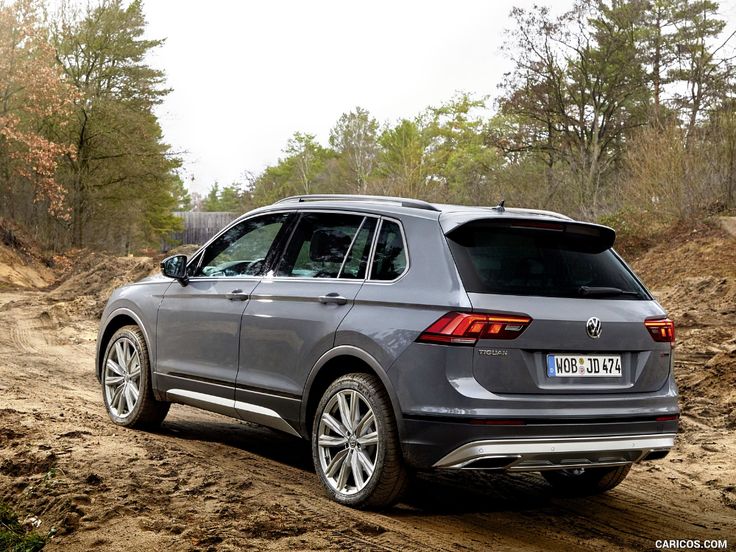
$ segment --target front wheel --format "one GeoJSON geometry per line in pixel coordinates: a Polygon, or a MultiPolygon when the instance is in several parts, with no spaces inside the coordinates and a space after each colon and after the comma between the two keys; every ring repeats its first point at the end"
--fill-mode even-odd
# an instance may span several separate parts
{"type": "Polygon", "coordinates": [[[155,400],[152,388],[149,356],[147,346],[141,329],[133,325],[123,327],[116,331],[108,343],[103,361],[102,376],[103,401],[109,416],[115,424],[131,428],[154,427],[161,424],[168,412],[171,403],[155,400]]]}
{"type": "Polygon", "coordinates": [[[312,435],[312,451],[315,468],[323,485],[331,497],[339,503],[357,508],[377,508],[389,506],[397,501],[405,490],[408,482],[408,474],[402,458],[396,425],[389,399],[379,380],[370,374],[354,373],[339,378],[326,390],[318,405],[314,419],[312,435]]]}
{"type": "Polygon", "coordinates": [[[581,496],[600,494],[612,489],[621,483],[626,478],[631,468],[631,464],[617,467],[601,468],[586,468],[549,471],[543,471],[542,474],[549,484],[557,491],[563,494],[581,496]]]}

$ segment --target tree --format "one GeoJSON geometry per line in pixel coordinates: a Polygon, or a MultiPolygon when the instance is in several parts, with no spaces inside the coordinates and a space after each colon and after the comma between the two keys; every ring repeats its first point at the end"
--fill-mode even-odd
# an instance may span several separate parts
{"type": "Polygon", "coordinates": [[[178,211],[190,211],[193,207],[192,197],[186,188],[183,181],[179,175],[175,175],[171,187],[171,194],[175,201],[175,209],[178,211]]]}
{"type": "Polygon", "coordinates": [[[220,189],[219,185],[216,181],[209,190],[202,202],[202,211],[211,212],[215,212],[220,211],[220,205],[219,201],[220,195],[220,189]]]}
{"type": "Polygon", "coordinates": [[[353,111],[342,114],[330,133],[329,143],[336,152],[340,161],[347,169],[348,175],[355,192],[366,193],[368,185],[368,179],[373,169],[378,151],[378,123],[367,111],[359,106],[353,111]]]}
{"type": "Polygon", "coordinates": [[[239,183],[233,183],[220,189],[219,183],[215,183],[210,189],[207,195],[202,202],[201,210],[211,212],[241,212],[248,209],[252,204],[252,195],[250,190],[239,183]]]}
{"type": "Polygon", "coordinates": [[[40,4],[30,0],[21,0],[9,5],[0,2],[0,172],[0,188],[3,192],[2,210],[12,218],[25,197],[22,188],[29,186],[34,202],[42,202],[50,214],[63,219],[69,217],[64,205],[65,190],[56,177],[57,166],[63,154],[73,159],[75,152],[66,140],[50,138],[47,133],[48,126],[67,116],[75,97],[74,91],[61,77],[61,72],[56,65],[53,50],[39,21],[40,4]]]}
{"type": "Polygon", "coordinates": [[[685,85],[685,92],[676,92],[673,99],[674,106],[683,112],[687,127],[688,143],[703,111],[716,106],[727,95],[730,79],[734,76],[732,58],[721,55],[725,47],[736,34],[736,30],[724,39],[718,39],[725,27],[725,20],[718,18],[718,3],[711,0],[679,0],[674,16],[676,21],[677,31],[674,36],[676,47],[677,65],[670,70],[669,77],[672,81],[679,81],[685,85]]]}
{"type": "Polygon", "coordinates": [[[77,88],[79,97],[71,123],[58,132],[76,145],[77,155],[66,157],[72,204],[72,245],[81,246],[102,236],[127,249],[133,241],[146,236],[145,227],[162,231],[157,208],[141,208],[142,198],[167,205],[177,192],[176,180],[173,175],[180,162],[170,154],[168,146],[163,143],[161,130],[152,108],[167,94],[162,71],[147,66],[145,59],[150,51],[160,45],[163,41],[144,39],[145,23],[140,0],[134,0],[127,6],[120,0],[102,0],[79,14],[68,4],[63,4],[53,31],[58,61],[68,81],[77,88]],[[120,221],[123,216],[125,221],[122,238],[106,230],[110,220],[120,221]]]}
{"type": "Polygon", "coordinates": [[[666,97],[665,89],[670,82],[670,72],[676,60],[676,37],[677,23],[676,19],[677,3],[681,0],[651,0],[630,3],[639,11],[639,21],[635,29],[637,36],[637,46],[641,53],[640,57],[646,72],[647,84],[651,86],[653,106],[652,113],[652,122],[656,125],[662,124],[663,109],[666,97]]]}
{"type": "Polygon", "coordinates": [[[328,151],[315,141],[315,136],[311,134],[304,134],[300,132],[296,132],[288,141],[284,153],[292,160],[297,177],[301,185],[301,192],[305,194],[311,194],[315,179],[320,172],[324,170],[326,160],[328,151]]]}
{"type": "Polygon", "coordinates": [[[378,140],[380,147],[376,172],[384,180],[384,188],[390,195],[416,197],[424,195],[424,187],[427,176],[426,172],[425,151],[428,145],[427,140],[417,120],[402,119],[396,126],[384,130],[378,140]]]}
{"type": "Polygon", "coordinates": [[[241,206],[243,193],[238,184],[233,184],[223,188],[219,197],[219,204],[218,206],[220,211],[237,212],[241,210],[241,206]]]}
{"type": "Polygon", "coordinates": [[[604,177],[619,159],[625,134],[644,123],[649,94],[634,31],[640,12],[633,3],[578,2],[571,11],[552,21],[546,8],[538,8],[529,12],[516,8],[511,12],[516,24],[507,47],[515,62],[516,69],[504,83],[504,97],[499,101],[502,114],[515,116],[518,122],[532,128],[516,134],[524,141],[509,145],[509,152],[535,151],[563,161],[569,169],[576,192],[576,202],[580,210],[594,216],[598,213],[604,177]]]}
{"type": "Polygon", "coordinates": [[[485,99],[474,99],[470,94],[462,93],[438,107],[430,107],[425,114],[427,121],[424,133],[428,144],[426,152],[427,178],[436,190],[434,194],[437,199],[482,204],[489,199],[489,183],[491,174],[501,160],[497,148],[486,140],[487,132],[485,118],[487,114],[485,99]]]}

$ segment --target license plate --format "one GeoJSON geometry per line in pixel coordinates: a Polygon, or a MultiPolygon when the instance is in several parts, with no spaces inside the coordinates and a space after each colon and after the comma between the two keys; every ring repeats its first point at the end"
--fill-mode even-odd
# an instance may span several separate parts
{"type": "Polygon", "coordinates": [[[547,377],[618,377],[622,376],[621,358],[620,355],[583,355],[561,354],[549,354],[547,357],[547,377]]]}

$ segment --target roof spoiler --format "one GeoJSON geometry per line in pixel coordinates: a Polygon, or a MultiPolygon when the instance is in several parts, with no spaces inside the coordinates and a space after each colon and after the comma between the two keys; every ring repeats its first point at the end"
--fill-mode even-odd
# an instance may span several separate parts
{"type": "Polygon", "coordinates": [[[445,221],[442,225],[444,233],[448,236],[469,225],[477,226],[505,228],[523,231],[559,233],[560,237],[564,240],[578,243],[588,249],[599,252],[611,248],[615,242],[616,232],[612,228],[597,224],[573,221],[548,219],[550,218],[513,217],[495,218],[474,217],[462,221],[456,218],[450,221],[445,221]]]}

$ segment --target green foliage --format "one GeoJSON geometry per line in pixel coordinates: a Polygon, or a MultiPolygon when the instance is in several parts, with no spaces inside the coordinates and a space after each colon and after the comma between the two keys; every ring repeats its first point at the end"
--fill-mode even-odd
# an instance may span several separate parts
{"type": "Polygon", "coordinates": [[[372,117],[368,111],[357,106],[355,110],[341,115],[330,133],[329,143],[337,154],[338,164],[345,174],[347,180],[346,184],[356,193],[366,193],[368,185],[368,179],[372,172],[378,151],[378,146],[377,142],[379,125],[376,119],[372,117]]]}
{"type": "Polygon", "coordinates": [[[395,126],[384,129],[378,140],[380,151],[376,168],[376,174],[379,179],[381,187],[393,191],[396,195],[414,197],[424,194],[424,187],[426,183],[428,167],[425,154],[428,145],[426,135],[420,121],[403,119],[395,126]]]}
{"type": "Polygon", "coordinates": [[[81,9],[75,4],[63,4],[54,18],[50,34],[58,63],[64,73],[65,81],[76,89],[78,95],[70,117],[50,127],[50,132],[60,141],[74,144],[76,152],[67,156],[57,175],[65,187],[71,215],[67,238],[73,246],[97,246],[125,252],[157,243],[161,236],[179,228],[181,221],[171,215],[171,211],[189,204],[182,182],[175,173],[180,163],[169,151],[169,146],[163,143],[161,128],[152,110],[167,94],[163,72],[148,65],[145,58],[163,41],[144,38],[145,24],[141,1],[100,0],[81,9]]]}
{"type": "Polygon", "coordinates": [[[190,194],[180,177],[177,175],[173,177],[171,185],[171,195],[175,202],[175,210],[180,211],[187,211],[192,209],[192,199],[190,194]]]}
{"type": "Polygon", "coordinates": [[[499,150],[486,141],[487,129],[484,117],[487,113],[485,100],[474,99],[468,94],[461,94],[439,107],[430,107],[427,113],[428,122],[425,132],[428,145],[427,151],[428,177],[434,189],[437,200],[465,203],[482,203],[487,199],[489,188],[493,180],[495,171],[503,162],[499,150]]]}
{"type": "MultiPolygon", "coordinates": [[[[514,8],[505,48],[514,65],[502,84],[495,103],[463,92],[414,116],[380,124],[368,110],[358,107],[337,117],[325,146],[312,134],[296,131],[288,140],[278,161],[244,183],[214,184],[202,202],[202,210],[239,212],[292,195],[316,193],[368,193],[416,197],[432,201],[492,205],[504,198],[508,204],[553,209],[584,218],[631,217],[637,220],[610,219],[635,233],[637,221],[690,218],[700,213],[736,209],[736,125],[734,117],[736,75],[726,28],[714,0],[578,0],[568,12],[554,18],[546,7],[514,8]]],[[[0,187],[6,200],[0,207],[2,214],[28,224],[55,246],[96,246],[124,252],[151,246],[182,224],[171,212],[192,209],[192,201],[178,173],[180,162],[166,145],[153,109],[167,95],[163,72],[148,65],[149,54],[163,42],[146,38],[141,0],[96,0],[88,6],[74,0],[61,6],[47,30],[31,18],[32,24],[19,26],[19,13],[0,9],[0,49],[8,54],[1,58],[0,90],[10,91],[10,105],[23,116],[12,126],[0,127],[0,187]],[[26,100],[31,91],[46,94],[39,106],[26,100]],[[24,160],[17,154],[32,137],[34,148],[24,160]],[[15,32],[22,26],[29,37],[18,41],[15,32]]],[[[17,4],[38,11],[37,0],[24,0],[17,4]]]]}
{"type": "Polygon", "coordinates": [[[248,209],[250,202],[250,192],[242,189],[241,185],[237,184],[232,184],[221,189],[218,183],[215,183],[210,189],[207,195],[202,202],[202,210],[212,212],[242,212],[248,209]]]}
{"type": "Polygon", "coordinates": [[[548,163],[547,188],[552,187],[557,165],[562,164],[568,180],[569,195],[577,211],[593,216],[598,214],[609,182],[608,177],[617,166],[626,134],[644,122],[649,101],[649,92],[645,83],[645,72],[639,58],[635,34],[632,30],[639,20],[643,9],[638,2],[580,2],[569,12],[553,20],[545,7],[527,11],[516,8],[511,14],[515,22],[507,47],[517,67],[504,84],[504,95],[500,101],[501,113],[512,117],[521,128],[511,137],[519,140],[508,143],[509,151],[538,155],[548,163]]]}
{"type": "Polygon", "coordinates": [[[46,539],[34,532],[26,530],[20,523],[17,516],[11,508],[4,503],[0,503],[0,550],[10,552],[36,552],[42,549],[45,545],[46,539]]]}
{"type": "Polygon", "coordinates": [[[213,212],[220,211],[219,204],[220,191],[219,184],[215,182],[204,199],[202,203],[202,210],[204,211],[213,212]]]}
{"type": "Polygon", "coordinates": [[[335,163],[334,165],[335,153],[319,144],[313,135],[305,133],[297,132],[289,139],[283,152],[285,156],[280,159],[277,164],[269,167],[255,180],[252,195],[248,197],[258,205],[271,203],[286,196],[315,193],[327,193],[332,191],[330,179],[334,175],[335,163]]]}
{"type": "Polygon", "coordinates": [[[318,183],[317,180],[318,175],[324,170],[328,155],[328,151],[317,142],[314,135],[297,132],[288,141],[284,152],[291,161],[292,169],[291,179],[298,181],[301,186],[300,193],[310,194],[318,183]]]}

